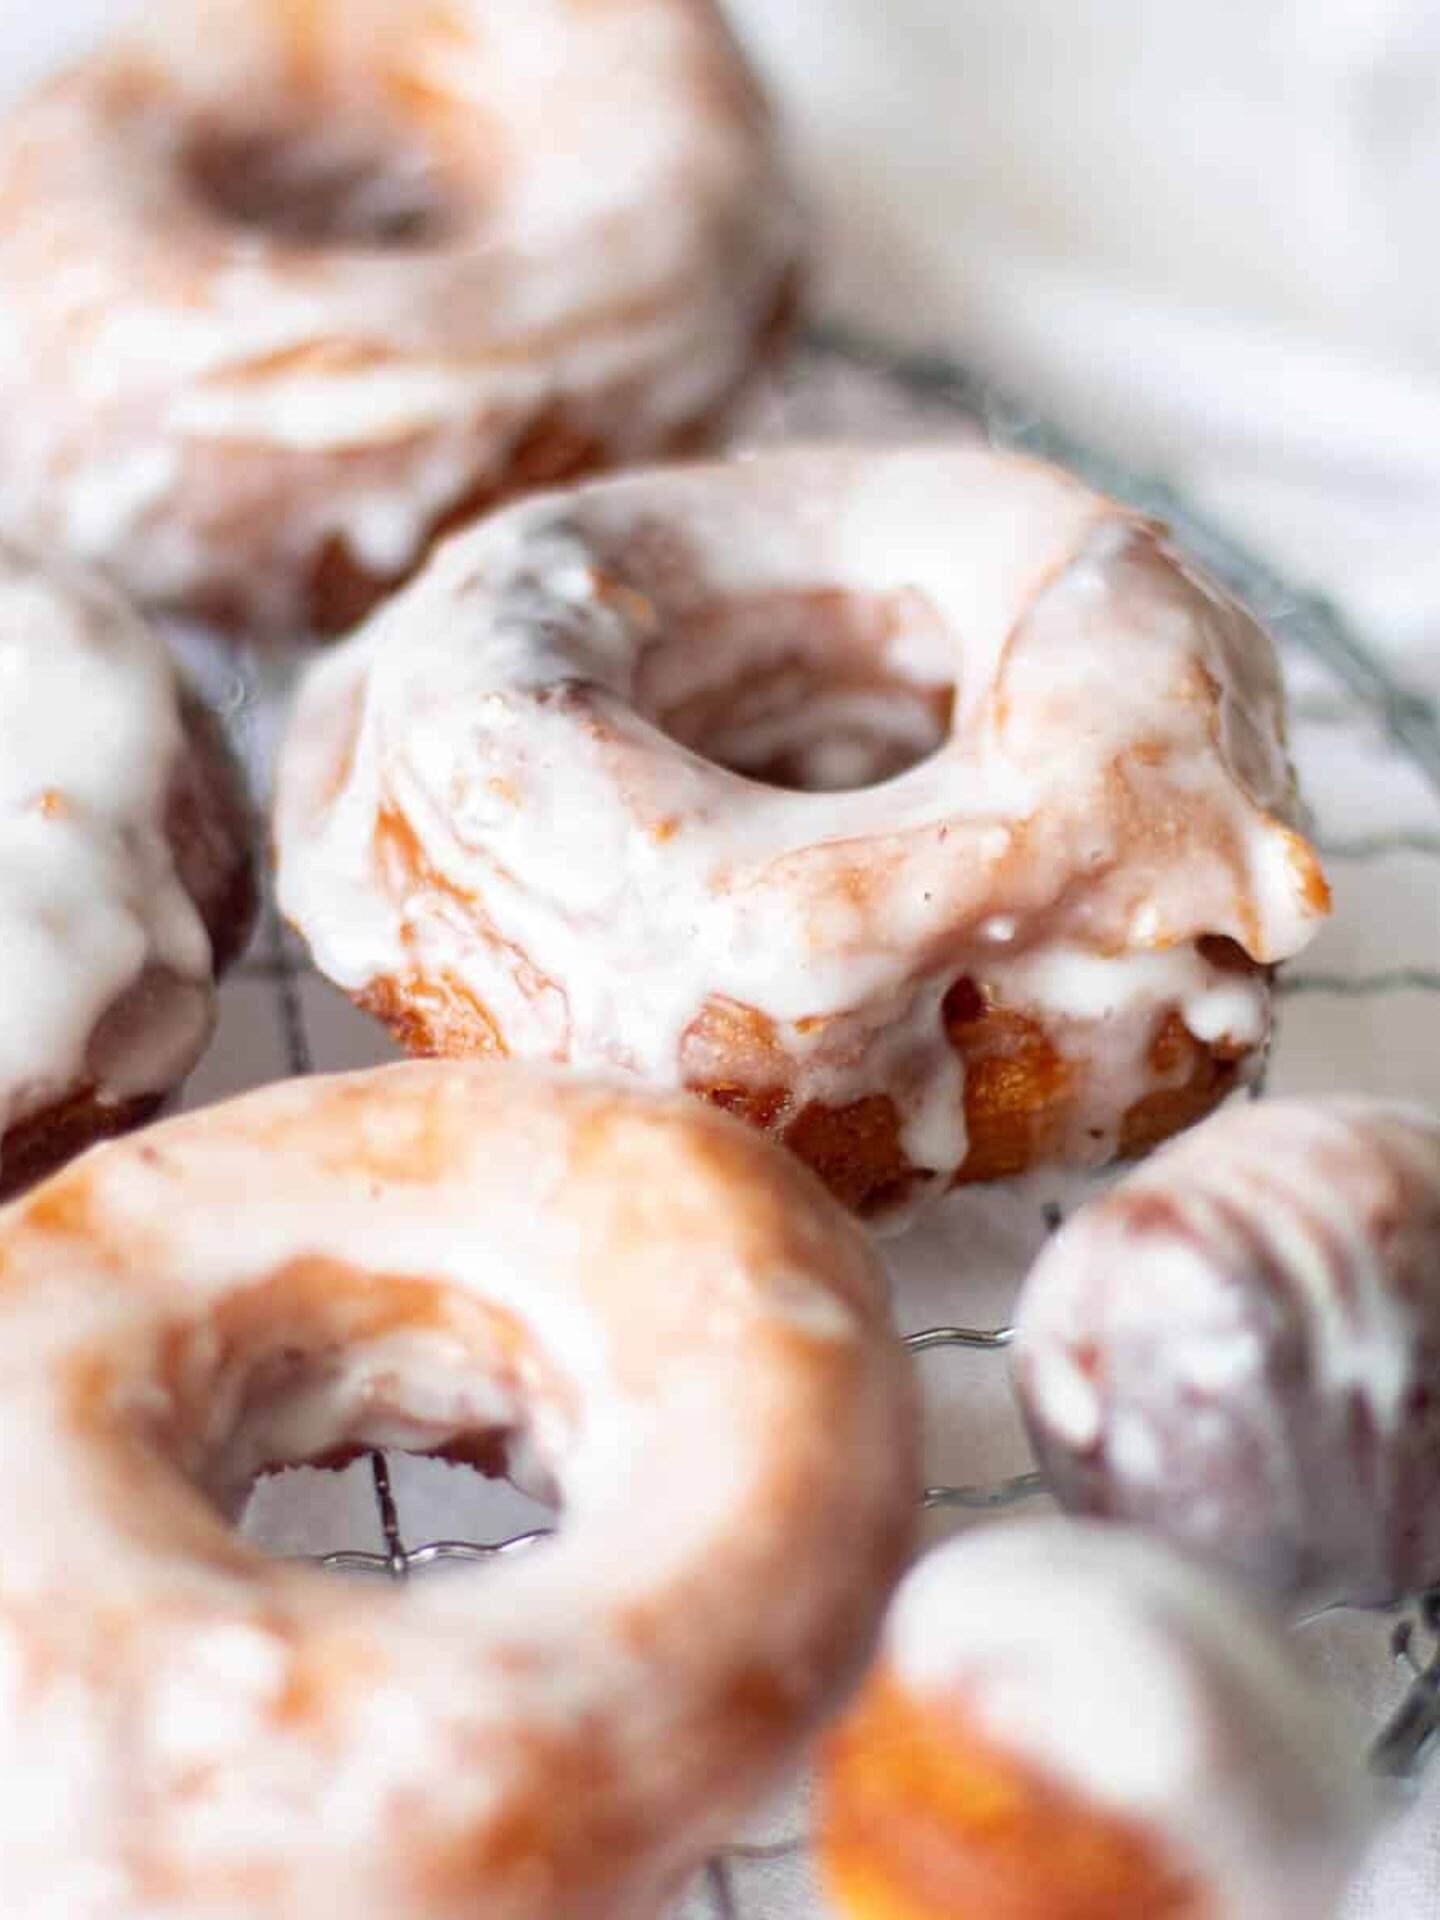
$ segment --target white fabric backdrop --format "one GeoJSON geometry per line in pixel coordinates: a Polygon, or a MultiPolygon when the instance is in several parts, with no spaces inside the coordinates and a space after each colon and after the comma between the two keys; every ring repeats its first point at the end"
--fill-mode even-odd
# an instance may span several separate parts
{"type": "Polygon", "coordinates": [[[827,234],[825,287],[832,303],[913,338],[955,345],[1049,410],[1134,456],[1158,461],[1216,510],[1262,536],[1293,571],[1321,580],[1440,686],[1440,544],[1432,534],[1440,499],[1440,304],[1434,217],[1440,198],[1440,9],[1425,0],[732,0],[787,103],[827,234]]]}

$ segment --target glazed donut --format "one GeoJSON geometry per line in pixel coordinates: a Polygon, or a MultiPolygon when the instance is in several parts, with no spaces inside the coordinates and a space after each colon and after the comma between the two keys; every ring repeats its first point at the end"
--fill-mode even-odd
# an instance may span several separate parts
{"type": "Polygon", "coordinates": [[[1022,1294],[1017,1323],[1017,1384],[1035,1446],[1054,1491],[1069,1508],[1152,1527],[1284,1598],[1360,1603],[1385,1601],[1440,1580],[1440,1122],[1420,1112],[1372,1100],[1275,1101],[1221,1115],[1074,1218],[1046,1247],[1022,1294]]]}
{"type": "Polygon", "coordinates": [[[281,901],[322,968],[417,1052],[551,1057],[687,1086],[782,1136],[852,1207],[891,1214],[961,1182],[1138,1151],[1200,1115],[1247,1075],[1268,1038],[1270,967],[1305,945],[1329,906],[1316,855],[1297,829],[1276,662],[1264,632],[1171,552],[1160,531],[1058,470],[976,445],[917,450],[810,449],[618,478],[520,503],[445,548],[423,575],[307,680],[282,758],[276,821],[281,901]]]}
{"type": "Polygon", "coordinates": [[[272,637],[344,626],[418,562],[435,530],[526,486],[694,443],[715,428],[783,335],[795,297],[798,222],[765,104],[711,0],[159,0],[128,35],[22,104],[0,137],[0,394],[8,427],[0,448],[0,526],[106,568],[141,602],[272,637]]]}
{"type": "Polygon", "coordinates": [[[887,1623],[881,1658],[857,1705],[833,1737],[824,1765],[821,1825],[822,1870],[846,1920],[1318,1920],[1332,1911],[1363,1824],[1365,1802],[1355,1741],[1332,1719],[1281,1636],[1231,1592],[1158,1545],[1111,1529],[1051,1518],[987,1526],[926,1556],[905,1580],[887,1623]]]}
{"type": "Polygon", "coordinates": [[[254,910],[248,810],[235,769],[212,718],[178,678],[160,641],[101,581],[47,566],[0,540],[0,937],[5,989],[0,1006],[0,1190],[8,1194],[82,1147],[148,1117],[198,1060],[216,1019],[215,978],[243,944],[254,910]]]}
{"type": "Polygon", "coordinates": [[[0,1876],[7,1915],[103,1913],[106,1920],[395,1920],[646,1920],[771,1780],[864,1658],[909,1544],[917,1484],[908,1364],[889,1327],[884,1279],[861,1234],[803,1170],[740,1125],[691,1101],[535,1068],[430,1063],[278,1087],[173,1122],[81,1160],[0,1217],[0,1469],[7,1481],[7,1550],[0,1564],[0,1736],[10,1788],[0,1802],[0,1876]],[[490,1453],[521,1434],[557,1483],[567,1514],[559,1536],[483,1576],[378,1592],[263,1556],[223,1525],[260,1470],[361,1445],[490,1453]]]}

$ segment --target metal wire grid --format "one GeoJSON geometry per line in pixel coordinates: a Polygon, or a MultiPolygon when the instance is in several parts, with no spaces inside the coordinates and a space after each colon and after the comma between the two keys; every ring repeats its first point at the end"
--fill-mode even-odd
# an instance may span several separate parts
{"type": "MultiPolygon", "coordinates": [[[[850,331],[830,327],[813,333],[797,361],[771,432],[814,437],[980,429],[998,442],[1062,462],[1101,488],[1170,523],[1184,545],[1267,621],[1302,684],[1291,713],[1302,727],[1370,725],[1385,739],[1389,756],[1414,770],[1423,785],[1428,813],[1364,832],[1320,836],[1328,860],[1358,867],[1399,859],[1440,862],[1440,719],[1431,700],[1406,686],[1349,631],[1326,601],[1296,592],[1191,509],[1164,482],[1133,473],[1061,433],[960,365],[937,355],[900,353],[850,331]]],[[[1412,1781],[1440,1738],[1440,1595],[1439,1591],[1423,1597],[1393,1629],[1393,1652],[1409,1678],[1403,1699],[1370,1748],[1373,1769],[1391,1780],[1412,1781]]],[[[402,1581],[444,1563],[480,1563],[526,1549],[549,1530],[537,1527],[494,1541],[444,1538],[408,1544],[388,1458],[377,1452],[368,1459],[381,1550],[346,1548],[304,1556],[329,1569],[402,1581]]],[[[317,1064],[306,1003],[307,963],[267,893],[260,935],[236,980],[262,984],[271,1004],[285,1071],[303,1076],[317,1064]]],[[[272,659],[222,657],[202,649],[195,663],[231,722],[260,788],[267,783],[268,740],[287,675],[272,659]]],[[[1427,963],[1289,971],[1279,990],[1293,1001],[1334,997],[1368,1002],[1399,994],[1440,995],[1440,967],[1427,963]]],[[[712,1920],[741,1920],[742,1900],[737,1876],[766,1864],[800,1861],[809,1842],[797,1831],[776,1843],[732,1846],[711,1863],[684,1912],[712,1920]]],[[[926,1508],[985,1512],[1043,1493],[1039,1475],[1029,1472],[978,1485],[932,1485],[923,1494],[926,1508]]],[[[915,1356],[942,1351],[1003,1354],[1011,1330],[933,1326],[908,1337],[915,1356]]],[[[1044,1228],[1052,1231],[1062,1217],[1056,1201],[1041,1206],[1044,1228]]]]}

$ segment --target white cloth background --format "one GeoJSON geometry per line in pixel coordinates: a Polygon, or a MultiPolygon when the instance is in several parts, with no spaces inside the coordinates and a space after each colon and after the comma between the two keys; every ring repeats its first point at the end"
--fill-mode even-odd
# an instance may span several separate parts
{"type": "Polygon", "coordinates": [[[732,0],[787,104],[826,232],[826,301],[912,338],[954,346],[1045,408],[1132,456],[1160,463],[1217,512],[1263,538],[1292,571],[1324,583],[1439,685],[1440,544],[1433,534],[1440,495],[1440,259],[1434,233],[1440,194],[1440,8],[1425,0],[916,0],[732,0]]]}
{"type": "MultiPolygon", "coordinates": [[[[1084,434],[1168,475],[1303,583],[1332,591],[1413,688],[1440,695],[1440,318],[1432,210],[1440,199],[1440,7],[1407,0],[731,0],[788,109],[824,235],[819,257],[823,305],[892,336],[950,348],[1084,434]]],[[[1434,788],[1388,751],[1371,714],[1351,712],[1337,684],[1301,673],[1297,750],[1334,855],[1338,919],[1305,965],[1313,988],[1291,1000],[1274,1071],[1279,1087],[1385,1086],[1440,1103],[1440,1050],[1430,1043],[1437,1000],[1416,988],[1372,998],[1353,986],[1403,968],[1418,977],[1440,970],[1440,808],[1434,788]],[[1375,858],[1374,834],[1408,836],[1375,858]]],[[[999,1317],[1038,1232],[1033,1195],[959,1205],[930,1237],[896,1249],[899,1306],[906,1324],[999,1317]]],[[[975,1482],[1024,1464],[995,1362],[933,1362],[932,1477],[975,1482]]],[[[1411,1811],[1390,1828],[1357,1885],[1344,1920],[1420,1920],[1440,1911],[1440,1765],[1411,1811]]],[[[117,15],[117,0],[0,0],[0,101],[117,15]]],[[[803,1856],[737,1860],[694,1894],[694,1914],[797,1920],[814,1909],[803,1856]]],[[[1307,1636],[1312,1656],[1372,1728],[1397,1695],[1380,1622],[1346,1616],[1307,1636]]],[[[214,1098],[285,1066],[265,1053],[273,988],[257,976],[229,989],[221,1040],[196,1081],[194,1098],[214,1098]]],[[[371,1523],[365,1486],[354,1477],[268,1529],[295,1551],[349,1540],[371,1523]]],[[[383,1046],[316,981],[301,990],[319,1065],[381,1057],[383,1046]]],[[[417,1469],[407,1489],[412,1532],[456,1530],[453,1482],[438,1469],[417,1469]]]]}

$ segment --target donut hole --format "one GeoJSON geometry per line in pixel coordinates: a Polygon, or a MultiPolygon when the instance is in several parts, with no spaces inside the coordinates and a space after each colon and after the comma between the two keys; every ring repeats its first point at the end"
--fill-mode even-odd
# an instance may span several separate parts
{"type": "Polygon", "coordinates": [[[956,700],[951,636],[930,600],[911,588],[874,594],[822,589],[737,597],[668,613],[663,634],[642,654],[636,682],[636,705],[671,738],[716,765],[766,785],[795,791],[832,792],[872,787],[906,772],[938,753],[951,734],[956,700]]]}
{"type": "Polygon", "coordinates": [[[431,156],[413,142],[339,128],[247,128],[215,126],[197,132],[184,152],[184,169],[190,190],[201,205],[222,224],[287,244],[317,249],[421,249],[443,243],[457,224],[457,210],[431,156]]]}
{"type": "Polygon", "coordinates": [[[322,1571],[371,1577],[396,1574],[390,1557],[396,1545],[403,1551],[405,1574],[488,1564],[537,1545],[557,1528],[559,1514],[553,1501],[537,1499],[501,1473],[480,1471],[464,1458],[388,1451],[317,1465],[271,1469],[255,1483],[239,1522],[243,1537],[277,1559],[314,1561],[322,1571]]]}
{"type": "Polygon", "coordinates": [[[371,1480],[374,1455],[391,1456],[393,1482],[421,1491],[414,1512],[399,1511],[400,1533],[412,1552],[443,1536],[497,1548],[518,1534],[553,1531],[561,1494],[549,1463],[562,1455],[566,1437],[561,1388],[547,1382],[547,1364],[515,1322],[472,1295],[425,1280],[361,1274],[313,1257],[293,1265],[227,1302],[223,1311],[199,1330],[189,1329],[168,1347],[166,1396],[179,1432],[157,1436],[163,1449],[186,1462],[187,1475],[222,1513],[259,1544],[288,1558],[384,1553],[383,1519],[371,1480]],[[204,1436],[198,1458],[186,1435],[204,1436]]]}

